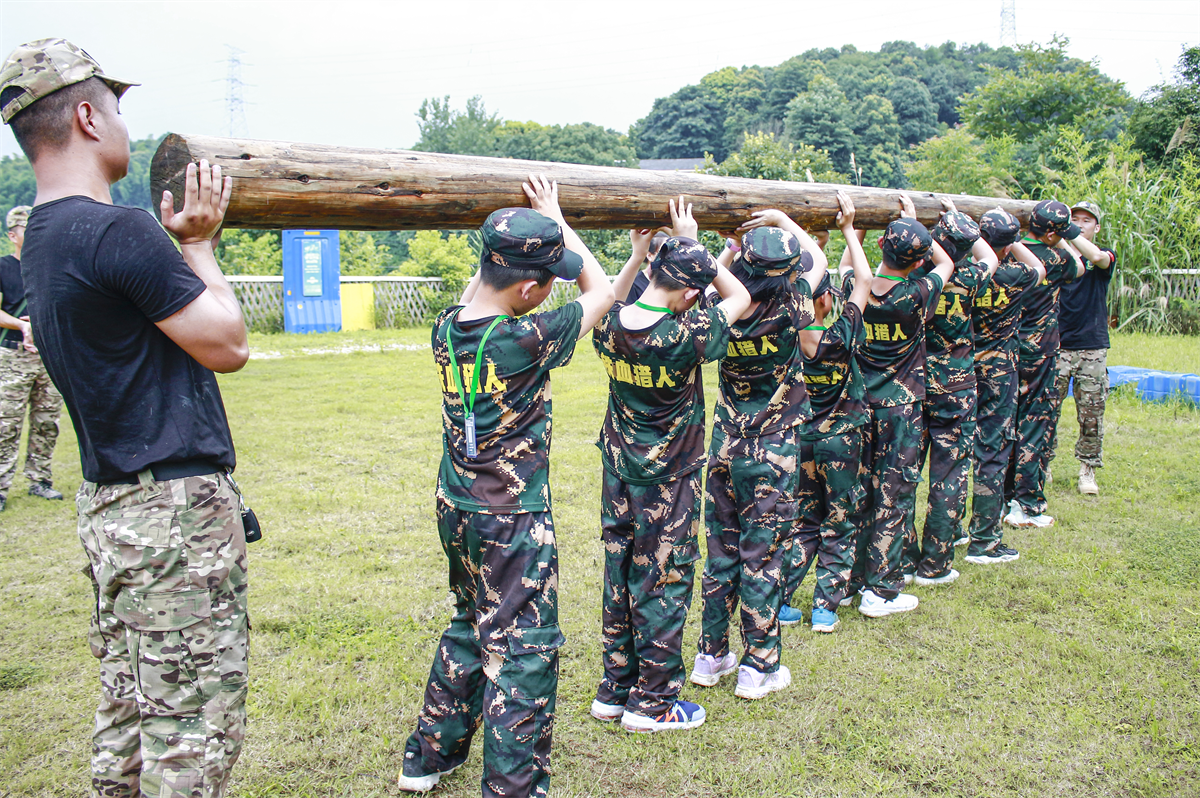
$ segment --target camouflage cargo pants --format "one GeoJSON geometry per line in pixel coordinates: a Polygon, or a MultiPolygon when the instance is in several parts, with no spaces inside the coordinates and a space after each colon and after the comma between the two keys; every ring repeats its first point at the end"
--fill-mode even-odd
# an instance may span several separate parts
{"type": "Polygon", "coordinates": [[[58,420],[62,405],[62,398],[50,379],[38,354],[29,352],[23,348],[15,349],[0,346],[0,497],[5,496],[12,483],[17,466],[21,433],[26,411],[29,411],[30,425],[24,474],[32,482],[52,482],[51,460],[58,433],[58,420]]]}
{"type": "Polygon", "coordinates": [[[439,539],[448,560],[450,588],[455,598],[455,611],[437,646],[415,732],[407,739],[403,772],[413,777],[448,771],[465,762],[473,735],[482,717],[484,738],[482,796],[547,796],[549,787],[549,768],[558,679],[559,650],[564,641],[558,625],[558,557],[551,512],[494,515],[461,511],[440,500],[437,505],[439,539]]]}
{"type": "Polygon", "coordinates": [[[145,471],[136,485],[98,485],[84,481],[77,495],[78,527],[96,597],[89,639],[92,654],[100,660],[101,698],[97,711],[92,753],[92,795],[107,798],[217,798],[224,794],[233,765],[239,756],[245,732],[248,655],[247,574],[245,540],[238,499],[226,476],[215,474],[155,482],[145,471]]]}
{"type": "Polygon", "coordinates": [[[914,518],[916,489],[919,478],[919,459],[923,425],[921,402],[887,407],[872,407],[865,430],[863,462],[869,475],[866,494],[856,521],[859,534],[852,587],[869,589],[886,600],[896,598],[903,585],[902,561],[905,544],[915,538],[914,518]]]}
{"type": "Polygon", "coordinates": [[[603,473],[601,521],[605,558],[605,579],[602,598],[602,636],[604,673],[595,697],[604,704],[624,705],[629,711],[652,718],[667,712],[681,690],[685,674],[681,652],[683,631],[693,592],[695,562],[699,559],[698,534],[701,493],[701,470],[669,482],[650,485],[631,485],[605,469],[603,473]]]}
{"type": "Polygon", "coordinates": [[[855,560],[857,536],[854,524],[866,491],[864,486],[866,471],[862,462],[863,428],[856,428],[845,433],[813,439],[802,439],[800,444],[799,521],[791,538],[785,570],[784,600],[788,604],[815,561],[816,573],[813,607],[836,612],[840,601],[847,596],[855,560]]]}
{"type": "Polygon", "coordinates": [[[919,468],[923,469],[927,459],[929,464],[929,489],[924,528],[919,542],[914,539],[906,554],[906,566],[915,566],[915,575],[931,578],[943,576],[950,570],[953,560],[953,542],[961,536],[967,501],[969,475],[974,452],[977,388],[971,388],[947,394],[927,394],[923,409],[925,427],[919,468]]]}
{"type": "Polygon", "coordinates": [[[1056,453],[1058,441],[1058,425],[1070,382],[1074,378],[1073,394],[1080,433],[1075,448],[1075,457],[1081,463],[1096,468],[1102,467],[1102,445],[1104,430],[1104,413],[1109,384],[1106,362],[1107,349],[1091,350],[1060,350],[1057,366],[1056,384],[1059,399],[1056,405],[1054,429],[1049,458],[1053,459],[1056,453]]]}
{"type": "Polygon", "coordinates": [[[1001,520],[1005,511],[1005,479],[1015,444],[1018,383],[1015,363],[1010,359],[991,363],[977,362],[977,421],[974,448],[975,456],[972,507],[972,515],[969,526],[970,544],[968,555],[979,555],[994,548],[1002,542],[1001,520]]]}
{"type": "Polygon", "coordinates": [[[1048,466],[1051,440],[1054,435],[1058,398],[1055,377],[1056,355],[1033,361],[1018,361],[1017,439],[1006,482],[1006,498],[1015,499],[1028,515],[1035,516],[1044,513],[1048,507],[1045,495],[1045,473],[1048,466]]]}
{"type": "Polygon", "coordinates": [[[741,634],[744,652],[740,662],[761,672],[775,672],[780,664],[779,612],[785,548],[797,519],[798,431],[795,427],[751,438],[734,437],[718,426],[713,429],[706,484],[707,500],[705,507],[707,558],[701,582],[704,605],[699,652],[721,658],[729,651],[729,628],[740,599],[741,634]]]}

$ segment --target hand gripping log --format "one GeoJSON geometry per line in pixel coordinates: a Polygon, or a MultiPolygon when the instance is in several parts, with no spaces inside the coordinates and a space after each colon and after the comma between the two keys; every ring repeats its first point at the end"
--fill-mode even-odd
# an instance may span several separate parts
{"type": "MultiPolygon", "coordinates": [[[[836,191],[846,190],[856,204],[856,227],[879,230],[900,214],[896,190],[815,183],[790,182],[559,163],[177,134],[169,134],[157,151],[151,164],[151,193],[156,209],[164,189],[171,189],[178,209],[182,207],[184,174],[187,164],[205,158],[235,180],[225,226],[233,228],[310,228],[354,230],[467,229],[479,226],[490,212],[500,207],[529,205],[520,185],[532,172],[558,181],[561,206],[569,223],[580,229],[651,228],[669,224],[668,199],[685,195],[702,230],[732,231],[755,210],[778,207],[809,230],[832,229],[838,209],[836,191]]],[[[976,218],[998,204],[1026,223],[1034,202],[950,194],[958,209],[976,218]]],[[[930,226],[943,212],[937,194],[909,191],[919,219],[930,226]]]]}

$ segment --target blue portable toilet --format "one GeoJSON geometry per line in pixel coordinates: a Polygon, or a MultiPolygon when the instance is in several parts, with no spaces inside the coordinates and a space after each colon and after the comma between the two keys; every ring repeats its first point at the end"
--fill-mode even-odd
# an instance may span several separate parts
{"type": "Polygon", "coordinates": [[[341,331],[339,234],[337,230],[283,230],[282,235],[284,310],[284,327],[286,332],[303,333],[341,331]]]}

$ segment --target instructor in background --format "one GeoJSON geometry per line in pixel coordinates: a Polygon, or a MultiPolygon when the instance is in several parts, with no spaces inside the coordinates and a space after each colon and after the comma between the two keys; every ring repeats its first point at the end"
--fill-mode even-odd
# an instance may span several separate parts
{"type": "Polygon", "coordinates": [[[30,482],[29,494],[48,500],[63,500],[63,494],[52,487],[51,461],[58,432],[58,422],[63,400],[50,379],[35,346],[28,318],[20,261],[30,207],[18,206],[11,209],[6,216],[7,235],[14,248],[14,254],[0,258],[0,513],[6,508],[7,495],[17,468],[21,433],[26,410],[31,418],[24,473],[30,482]]]}
{"type": "MultiPolygon", "coordinates": [[[[1077,485],[1081,494],[1098,495],[1095,470],[1102,467],[1103,420],[1108,386],[1106,357],[1109,346],[1107,294],[1117,257],[1112,249],[1099,249],[1099,257],[1085,261],[1086,271],[1082,277],[1062,288],[1059,317],[1061,341],[1056,378],[1058,398],[1050,457],[1054,458],[1058,441],[1058,424],[1070,380],[1074,378],[1073,392],[1080,432],[1075,449],[1075,457],[1081,463],[1077,485]]],[[[1074,205],[1071,210],[1072,222],[1079,227],[1082,237],[1092,242],[1100,230],[1103,214],[1096,203],[1085,201],[1074,205]]]]}
{"type": "Polygon", "coordinates": [[[15,48],[0,70],[0,114],[31,163],[37,182],[36,202],[28,218],[22,267],[32,327],[47,369],[65,401],[77,434],[84,480],[77,495],[78,529],[94,590],[89,643],[100,664],[101,694],[92,742],[92,794],[109,798],[220,798],[244,739],[248,638],[245,533],[236,490],[228,475],[235,463],[233,445],[215,374],[239,370],[249,356],[240,306],[214,259],[213,246],[233,187],[216,166],[188,164],[182,212],[175,212],[170,192],[163,192],[162,225],[179,242],[179,250],[145,210],[113,206],[110,187],[127,174],[130,142],[117,102],[132,84],[109,78],[87,53],[63,39],[43,39],[15,48]]]}

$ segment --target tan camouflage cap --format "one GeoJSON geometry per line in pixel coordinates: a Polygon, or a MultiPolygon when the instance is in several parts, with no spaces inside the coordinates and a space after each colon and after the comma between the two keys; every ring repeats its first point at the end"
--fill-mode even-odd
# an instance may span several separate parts
{"type": "Polygon", "coordinates": [[[16,227],[26,225],[32,208],[28,206],[23,205],[14,207],[8,211],[6,218],[6,229],[10,230],[16,227]]]}
{"type": "Polygon", "coordinates": [[[1095,203],[1090,201],[1082,201],[1071,206],[1071,211],[1080,210],[1090,214],[1099,222],[1103,222],[1103,213],[1099,206],[1095,203]]]}
{"type": "Polygon", "coordinates": [[[23,89],[23,93],[12,99],[0,109],[0,117],[6,125],[19,112],[38,100],[58,90],[94,77],[99,78],[110,86],[119,99],[128,88],[139,84],[116,80],[104,74],[99,65],[86,51],[61,38],[50,38],[33,41],[19,46],[11,52],[0,69],[0,93],[11,86],[23,89]]]}

